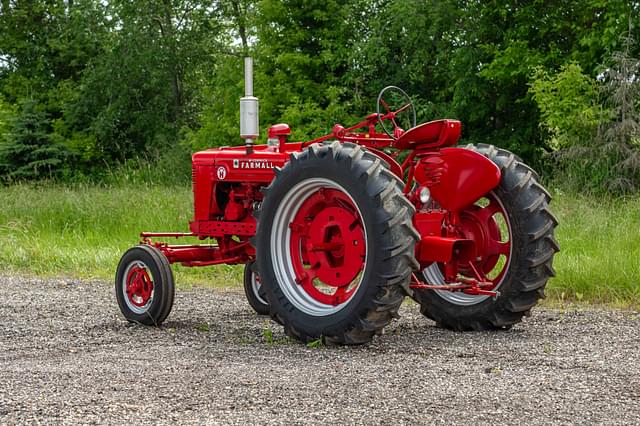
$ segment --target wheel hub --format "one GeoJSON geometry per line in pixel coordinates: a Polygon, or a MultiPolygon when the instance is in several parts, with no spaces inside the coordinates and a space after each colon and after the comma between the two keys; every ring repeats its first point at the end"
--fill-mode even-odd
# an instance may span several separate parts
{"type": "Polygon", "coordinates": [[[130,268],[126,278],[126,294],[130,302],[134,305],[141,308],[145,306],[149,301],[151,297],[153,289],[153,283],[145,267],[141,265],[135,265],[130,268]]]}
{"type": "Polygon", "coordinates": [[[511,256],[511,240],[512,230],[505,208],[495,194],[489,193],[482,199],[482,203],[478,202],[460,213],[460,220],[455,229],[460,237],[474,241],[476,248],[476,256],[473,262],[454,265],[457,271],[456,282],[446,281],[445,276],[445,269],[448,264],[434,264],[424,269],[422,273],[427,285],[431,285],[439,296],[457,305],[473,305],[479,303],[489,297],[488,293],[496,293],[509,267],[511,256]],[[468,283],[476,281],[476,288],[468,283]]]}
{"type": "Polygon", "coordinates": [[[362,229],[359,225],[359,219],[353,212],[341,207],[329,207],[320,212],[313,220],[309,230],[306,247],[309,263],[317,267],[316,277],[327,285],[338,287],[347,285],[353,281],[362,268],[362,258],[364,254],[363,234],[362,229]]]}
{"type": "MultiPolygon", "coordinates": [[[[473,263],[478,272],[483,275],[483,280],[490,281],[497,285],[504,274],[510,255],[511,245],[509,229],[501,230],[497,220],[498,218],[502,219],[507,227],[506,213],[493,195],[487,197],[488,202],[486,206],[474,205],[461,214],[461,223],[459,230],[465,238],[473,240],[476,246],[476,259],[473,263]],[[501,268],[499,264],[501,255],[505,258],[505,265],[501,268]]],[[[472,267],[465,265],[460,265],[459,272],[472,278],[476,274],[472,267]]]]}

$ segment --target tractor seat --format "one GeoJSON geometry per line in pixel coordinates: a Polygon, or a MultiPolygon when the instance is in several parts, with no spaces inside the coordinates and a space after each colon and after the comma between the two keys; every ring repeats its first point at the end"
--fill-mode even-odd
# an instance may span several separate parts
{"type": "Polygon", "coordinates": [[[443,119],[433,121],[421,124],[408,130],[395,141],[393,146],[398,149],[428,149],[437,148],[455,145],[460,137],[461,131],[461,122],[457,120],[443,119]]]}

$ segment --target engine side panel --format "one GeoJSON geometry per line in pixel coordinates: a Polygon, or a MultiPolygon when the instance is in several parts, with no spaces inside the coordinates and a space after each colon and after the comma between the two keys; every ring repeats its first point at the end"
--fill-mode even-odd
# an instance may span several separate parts
{"type": "MultiPolygon", "coordinates": [[[[194,219],[190,224],[190,231],[202,238],[236,235],[242,237],[255,235],[256,222],[252,215],[255,202],[261,202],[262,198],[261,187],[268,186],[275,177],[274,168],[282,168],[289,160],[291,154],[303,150],[302,143],[287,143],[285,152],[279,152],[278,147],[263,145],[254,145],[254,152],[247,154],[245,147],[227,147],[211,149],[195,153],[192,157],[194,206],[194,219]]],[[[390,164],[394,173],[400,177],[402,176],[401,168],[394,159],[382,152],[371,150],[390,164]]]]}
{"type": "Polygon", "coordinates": [[[261,200],[262,195],[259,191],[260,187],[268,185],[274,178],[274,167],[282,168],[288,160],[290,154],[277,152],[273,147],[258,144],[252,154],[247,154],[244,147],[222,148],[212,149],[195,153],[192,157],[193,173],[194,219],[190,224],[190,231],[202,237],[218,237],[226,235],[251,236],[255,234],[255,220],[252,216],[253,203],[261,200]]]}

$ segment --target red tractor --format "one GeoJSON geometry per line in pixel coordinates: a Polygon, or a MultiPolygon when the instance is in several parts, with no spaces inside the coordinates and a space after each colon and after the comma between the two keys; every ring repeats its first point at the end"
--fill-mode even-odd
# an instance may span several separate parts
{"type": "Polygon", "coordinates": [[[245,61],[245,97],[241,99],[241,134],[247,146],[211,149],[193,154],[194,217],[188,233],[141,233],[142,243],[125,252],[117,268],[115,283],[118,305],[128,321],[158,326],[167,318],[174,301],[174,282],[170,264],[177,262],[189,267],[225,264],[245,264],[244,289],[252,308],[283,325],[287,335],[304,342],[322,338],[328,343],[359,344],[367,342],[395,318],[406,295],[420,303],[422,313],[444,327],[458,331],[508,328],[522,319],[543,295],[547,280],[554,275],[552,260],[559,247],[553,235],[557,222],[549,209],[550,195],[539,183],[537,174],[512,153],[488,145],[456,147],[461,131],[460,121],[444,119],[416,125],[415,108],[406,93],[390,85],[378,95],[377,111],[350,128],[335,125],[331,134],[306,142],[289,142],[290,128],[285,123],[269,127],[267,145],[253,145],[258,133],[258,100],[252,96],[251,60],[245,61]],[[211,243],[176,245],[154,240],[161,237],[196,237],[211,243]]]}

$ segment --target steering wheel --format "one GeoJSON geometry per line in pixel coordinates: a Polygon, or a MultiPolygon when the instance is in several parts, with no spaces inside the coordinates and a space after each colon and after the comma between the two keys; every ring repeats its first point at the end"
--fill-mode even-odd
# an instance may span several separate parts
{"type": "Polygon", "coordinates": [[[376,110],[378,121],[385,133],[395,140],[399,137],[395,135],[401,127],[396,120],[397,115],[406,111],[407,113],[403,115],[405,123],[409,124],[408,128],[402,130],[407,130],[416,126],[416,111],[410,97],[401,88],[394,86],[387,86],[381,90],[377,99],[376,110]],[[392,122],[393,126],[391,130],[384,124],[384,116],[392,122]],[[387,100],[392,99],[392,102],[386,102],[384,96],[386,92],[387,100]],[[386,112],[381,115],[381,105],[386,112]],[[393,109],[397,105],[402,105],[394,111],[393,109]]]}

